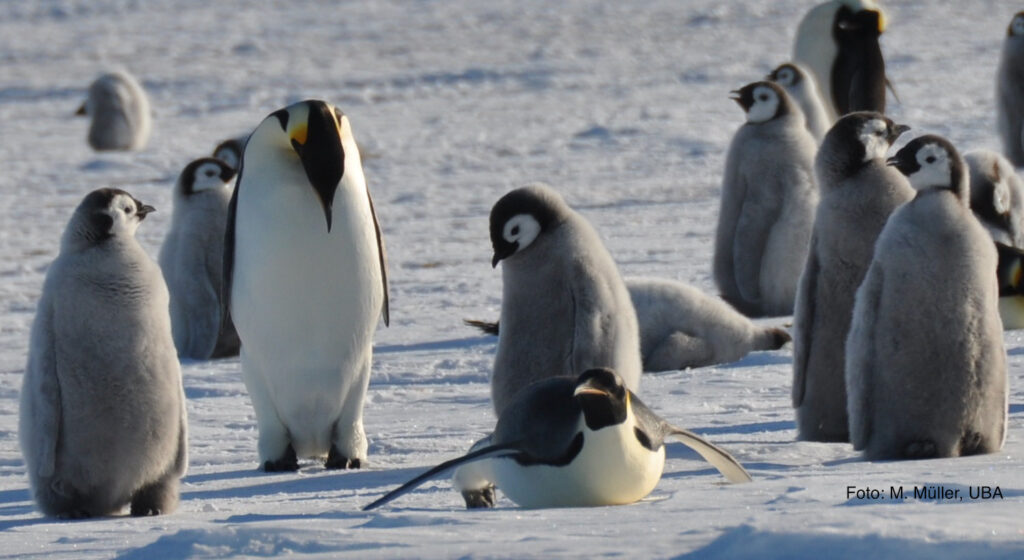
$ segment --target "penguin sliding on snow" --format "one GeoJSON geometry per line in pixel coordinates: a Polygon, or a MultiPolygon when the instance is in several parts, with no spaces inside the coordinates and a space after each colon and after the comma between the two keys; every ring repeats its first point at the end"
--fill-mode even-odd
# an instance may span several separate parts
{"type": "Polygon", "coordinates": [[[74,213],[64,233],[59,254],[48,269],[32,329],[28,361],[23,379],[18,434],[35,501],[44,513],[71,519],[116,514],[128,503],[133,517],[170,513],[178,506],[179,482],[187,467],[187,420],[181,372],[171,333],[167,290],[159,269],[133,236],[142,221],[154,208],[117,189],[98,189],[85,197],[74,213]]]}
{"type": "Polygon", "coordinates": [[[886,22],[884,13],[874,0],[830,0],[811,9],[800,22],[796,34],[792,60],[810,69],[813,74],[832,120],[854,111],[872,111],[885,114],[886,103],[885,92],[887,83],[884,60],[878,41],[885,28],[886,22]]]}
{"type": "Polygon", "coordinates": [[[730,454],[691,432],[671,425],[647,408],[639,398],[624,386],[621,379],[612,370],[601,368],[586,371],[577,378],[555,377],[535,383],[519,392],[499,418],[494,432],[471,452],[459,458],[442,463],[364,507],[369,510],[389,502],[431,479],[459,466],[478,462],[479,472],[517,504],[526,508],[575,507],[630,504],[646,497],[661,479],[665,458],[664,440],[672,436],[696,451],[733,483],[749,482],[752,478],[730,454]]]}
{"type": "Polygon", "coordinates": [[[246,143],[237,185],[230,205],[225,246],[225,287],[241,343],[242,373],[258,419],[260,460],[265,471],[294,471],[302,457],[325,459],[326,468],[359,468],[366,459],[367,445],[362,422],[362,412],[371,366],[373,334],[382,315],[386,325],[389,319],[385,256],[381,233],[347,116],[322,100],[304,100],[272,113],[257,127],[246,143]]]}
{"type": "Polygon", "coordinates": [[[160,251],[159,262],[169,289],[172,327],[179,356],[192,359],[218,358],[238,355],[240,342],[237,333],[222,301],[222,288],[224,233],[229,203],[232,195],[235,170],[219,159],[201,158],[189,163],[182,172],[174,188],[174,205],[170,228],[160,251]]]}
{"type": "Polygon", "coordinates": [[[909,142],[888,162],[906,175],[919,194],[892,214],[878,239],[870,268],[857,292],[846,352],[846,377],[851,443],[870,460],[951,457],[996,452],[1002,447],[1006,434],[1008,389],[1006,355],[997,303],[997,283],[991,272],[997,268],[997,255],[991,239],[970,211],[966,166],[954,147],[944,138],[927,134],[909,142]]]}
{"type": "Polygon", "coordinates": [[[1015,14],[1008,27],[997,72],[996,91],[997,127],[1003,146],[1003,150],[1009,160],[1017,167],[1024,167],[1024,10],[1015,14]]]}
{"type": "Polygon", "coordinates": [[[818,194],[814,176],[813,165],[817,143],[804,126],[803,114],[780,85],[770,82],[755,82],[733,92],[732,97],[745,112],[747,122],[738,129],[731,142],[725,166],[713,261],[713,276],[722,298],[748,316],[776,316],[792,314],[797,287],[809,244],[818,194]]]}

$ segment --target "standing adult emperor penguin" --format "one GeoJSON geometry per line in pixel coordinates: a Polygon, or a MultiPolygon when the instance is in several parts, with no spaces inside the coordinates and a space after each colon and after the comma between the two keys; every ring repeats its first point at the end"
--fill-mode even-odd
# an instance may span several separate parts
{"type": "Polygon", "coordinates": [[[150,105],[145,91],[131,74],[121,71],[101,75],[90,86],[87,99],[75,114],[89,116],[91,121],[88,137],[89,144],[96,150],[138,150],[143,148],[148,141],[151,129],[150,105]]]}
{"type": "Polygon", "coordinates": [[[550,377],[575,377],[579,372],[596,367],[608,367],[616,370],[630,390],[638,390],[642,370],[637,319],[628,293],[614,261],[589,223],[569,207],[558,193],[543,184],[512,190],[497,201],[490,213],[490,235],[494,251],[492,266],[502,262],[503,290],[499,337],[491,386],[493,407],[499,417],[518,392],[533,382],[550,377]]]}
{"type": "Polygon", "coordinates": [[[233,319],[242,342],[241,357],[243,376],[257,416],[260,460],[265,471],[297,470],[299,457],[326,458],[326,468],[359,468],[366,459],[367,445],[361,416],[372,361],[372,337],[380,316],[389,323],[385,253],[380,229],[347,116],[324,101],[306,100],[272,113],[256,128],[246,144],[236,188],[230,204],[225,246],[225,286],[233,319]]]}
{"type": "Polygon", "coordinates": [[[829,0],[809,10],[798,26],[794,45],[793,60],[809,68],[813,74],[833,120],[852,111],[866,111],[885,112],[885,89],[887,84],[884,61],[878,41],[885,28],[885,15],[875,0],[829,0]]]}
{"type": "Polygon", "coordinates": [[[858,291],[847,345],[846,366],[851,441],[857,450],[864,450],[867,459],[911,459],[960,456],[995,452],[1002,447],[1006,433],[1008,389],[1006,355],[997,304],[996,251],[988,234],[970,212],[966,166],[954,147],[944,138],[926,134],[910,142],[888,161],[908,176],[918,196],[893,213],[878,239],[872,263],[858,291]]]}
{"type": "Polygon", "coordinates": [[[734,135],[726,160],[713,264],[713,276],[723,298],[747,316],[777,316],[792,314],[797,286],[809,243],[818,196],[813,169],[813,164],[817,143],[804,126],[803,115],[780,85],[770,82],[754,82],[733,93],[733,98],[745,112],[747,121],[734,135]]]}
{"type": "Polygon", "coordinates": [[[629,504],[648,496],[661,478],[665,460],[664,440],[673,436],[697,452],[733,483],[749,482],[752,478],[730,454],[690,431],[674,427],[646,407],[641,400],[624,386],[622,381],[611,369],[594,368],[575,378],[558,377],[537,381],[518,393],[499,418],[494,432],[470,453],[438,465],[363,508],[367,510],[383,505],[444,472],[468,463],[478,462],[478,471],[521,507],[532,508],[599,506],[629,504]]]}
{"type": "Polygon", "coordinates": [[[798,440],[848,442],[846,383],[844,379],[845,347],[856,290],[870,265],[876,239],[893,210],[913,197],[914,191],[902,174],[884,163],[890,145],[909,127],[898,125],[878,113],[859,112],[846,115],[837,122],[826,136],[816,157],[815,166],[822,197],[817,212],[811,246],[800,282],[793,324],[794,376],[792,393],[797,422],[798,440]]]}
{"type": "Polygon", "coordinates": [[[47,271],[31,334],[29,355],[21,393],[19,437],[35,501],[45,514],[74,518],[115,514],[129,502],[132,516],[167,514],[177,507],[179,479],[187,467],[187,423],[181,373],[171,334],[167,290],[159,269],[134,238],[135,230],[153,208],[118,189],[99,189],[87,195],[75,211],[63,235],[60,252],[47,271]]]}
{"type": "Polygon", "coordinates": [[[170,293],[170,305],[173,333],[179,356],[194,359],[218,358],[239,355],[238,335],[222,301],[223,293],[222,287],[224,236],[229,203],[232,195],[235,170],[219,159],[206,157],[192,161],[184,168],[174,188],[171,225],[160,251],[159,262],[170,293]]]}
{"type": "Polygon", "coordinates": [[[997,72],[996,94],[997,114],[997,127],[1002,141],[1004,153],[1013,164],[1018,167],[1024,166],[1024,10],[1015,14],[1008,27],[997,72]]]}
{"type": "Polygon", "coordinates": [[[987,150],[976,150],[963,155],[969,171],[970,183],[970,206],[975,215],[996,242],[1024,249],[1024,182],[1017,174],[1012,164],[1000,154],[987,150]]]}
{"type": "Polygon", "coordinates": [[[800,108],[803,113],[806,127],[816,141],[820,143],[833,121],[826,109],[814,77],[810,75],[808,70],[795,63],[784,63],[775,69],[768,75],[768,79],[781,85],[800,108]]]}

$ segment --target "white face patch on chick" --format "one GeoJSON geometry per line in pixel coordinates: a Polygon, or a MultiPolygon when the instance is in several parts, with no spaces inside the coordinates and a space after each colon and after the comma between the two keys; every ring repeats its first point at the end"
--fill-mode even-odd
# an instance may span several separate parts
{"type": "Polygon", "coordinates": [[[888,137],[888,125],[883,119],[871,119],[864,123],[858,136],[865,149],[864,161],[869,161],[874,159],[885,158],[889,148],[890,144],[888,137]]]}
{"type": "Polygon", "coordinates": [[[933,187],[949,187],[951,180],[950,154],[941,145],[934,143],[924,144],[916,153],[914,158],[920,168],[908,176],[908,180],[917,191],[933,187]]]}
{"type": "Polygon", "coordinates": [[[780,102],[778,94],[768,86],[757,86],[752,93],[752,103],[747,112],[747,122],[754,123],[759,123],[766,122],[772,119],[776,116],[780,102]]]}

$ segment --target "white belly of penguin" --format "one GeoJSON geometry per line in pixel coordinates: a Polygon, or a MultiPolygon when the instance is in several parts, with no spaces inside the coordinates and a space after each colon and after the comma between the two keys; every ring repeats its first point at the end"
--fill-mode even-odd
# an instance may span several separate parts
{"type": "Polygon", "coordinates": [[[665,456],[663,445],[656,451],[651,451],[639,444],[634,431],[635,424],[631,413],[625,422],[596,431],[588,429],[581,417],[579,430],[583,432],[584,441],[580,453],[567,465],[561,467],[542,465],[522,466],[513,459],[504,458],[491,460],[495,485],[507,496],[524,508],[573,507],[629,504],[645,498],[654,488],[662,476],[665,456]]]}
{"type": "Polygon", "coordinates": [[[261,178],[259,183],[247,181],[240,192],[236,217],[236,242],[232,292],[232,313],[241,339],[244,361],[255,366],[243,372],[248,381],[264,382],[279,417],[289,431],[295,450],[301,456],[321,455],[329,449],[331,432],[349,388],[364,382],[361,367],[371,359],[373,333],[382,309],[383,291],[376,238],[365,187],[343,179],[335,195],[332,231],[328,232],[320,202],[301,171],[286,177],[255,165],[244,170],[245,175],[261,178]]]}

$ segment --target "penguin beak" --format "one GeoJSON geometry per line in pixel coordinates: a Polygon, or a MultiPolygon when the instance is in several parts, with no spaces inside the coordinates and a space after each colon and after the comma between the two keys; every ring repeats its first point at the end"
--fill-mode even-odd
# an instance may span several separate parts
{"type": "Polygon", "coordinates": [[[84,101],[81,106],[78,108],[74,114],[76,116],[85,116],[87,115],[86,108],[86,104],[84,101]]]}
{"type": "Polygon", "coordinates": [[[156,210],[153,206],[145,204],[137,204],[137,209],[136,214],[141,222],[148,214],[156,210]]]}
{"type": "Polygon", "coordinates": [[[742,93],[738,90],[734,90],[729,93],[729,98],[739,104],[745,111],[746,109],[742,100],[742,93]]]}
{"type": "Polygon", "coordinates": [[[324,212],[328,232],[331,232],[333,201],[336,191],[344,173],[344,155],[338,123],[332,108],[322,101],[307,101],[308,115],[305,123],[298,122],[288,130],[290,142],[302,163],[308,179],[319,199],[324,212]]]}
{"type": "Polygon", "coordinates": [[[515,253],[518,250],[519,246],[518,242],[513,242],[500,248],[496,248],[492,258],[492,268],[496,268],[497,264],[501,261],[515,253]]]}
{"type": "Polygon", "coordinates": [[[893,144],[898,138],[899,136],[912,129],[907,125],[897,124],[892,127],[892,131],[888,137],[889,145],[893,144]]]}
{"type": "Polygon", "coordinates": [[[610,394],[606,391],[593,387],[589,385],[581,385],[575,389],[574,396],[586,395],[601,396],[610,397],[610,394]]]}

